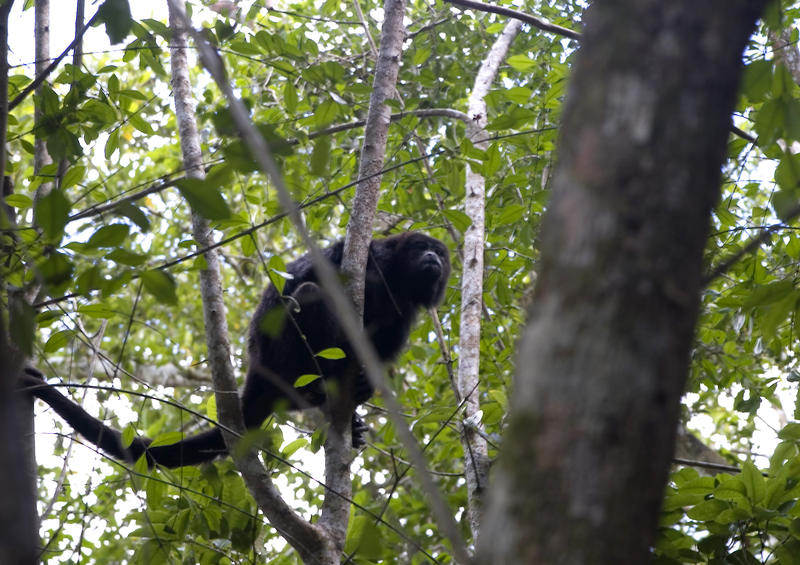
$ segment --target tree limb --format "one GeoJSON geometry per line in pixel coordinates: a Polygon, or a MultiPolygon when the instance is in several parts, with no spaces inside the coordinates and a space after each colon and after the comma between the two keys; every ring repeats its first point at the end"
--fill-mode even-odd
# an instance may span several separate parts
{"type": "Polygon", "coordinates": [[[501,6],[488,4],[474,0],[444,0],[447,2],[458,6],[501,15],[519,20],[541,30],[577,40],[581,39],[581,34],[577,32],[550,22],[541,18],[510,8],[501,6]]]}

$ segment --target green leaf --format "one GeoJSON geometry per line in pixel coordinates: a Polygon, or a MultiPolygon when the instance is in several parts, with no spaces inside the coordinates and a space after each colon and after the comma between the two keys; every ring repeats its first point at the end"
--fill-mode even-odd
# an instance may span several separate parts
{"type": "Polygon", "coordinates": [[[155,437],[149,447],[154,447],[168,445],[172,445],[179,442],[183,439],[183,434],[180,432],[167,432],[159,434],[155,437]]]}
{"type": "Polygon", "coordinates": [[[145,487],[148,506],[152,508],[157,508],[163,506],[167,488],[167,486],[162,480],[148,479],[145,487]]]}
{"type": "Polygon", "coordinates": [[[315,354],[317,355],[315,356],[331,360],[336,360],[345,358],[346,356],[343,350],[337,347],[332,348],[327,348],[315,354]]]}
{"type": "Polygon", "coordinates": [[[106,0],[98,11],[98,21],[105,24],[106,32],[111,43],[114,44],[121,42],[126,38],[132,28],[133,22],[129,5],[127,0],[106,0]]]}
{"type": "Polygon", "coordinates": [[[52,252],[47,258],[37,264],[40,273],[45,282],[50,286],[57,287],[69,281],[74,270],[74,265],[66,255],[58,252],[52,252]]]}
{"type": "Polygon", "coordinates": [[[121,437],[122,441],[122,447],[126,448],[130,447],[134,440],[136,436],[136,431],[133,426],[129,423],[122,431],[121,437]]]}
{"type": "Polygon", "coordinates": [[[286,322],[287,316],[285,309],[281,306],[272,308],[264,314],[258,322],[258,326],[259,330],[268,336],[274,338],[280,335],[286,322]]]}
{"type": "Polygon", "coordinates": [[[772,77],[772,93],[775,98],[783,98],[791,92],[794,81],[791,75],[785,65],[775,65],[772,77]]]}
{"type": "Polygon", "coordinates": [[[505,391],[498,389],[491,389],[488,393],[490,397],[501,405],[504,410],[507,409],[508,402],[506,397],[505,391]]]}
{"type": "Polygon", "coordinates": [[[60,188],[62,191],[78,184],[85,177],[86,167],[82,165],[75,165],[67,170],[62,178],[60,188]]]}
{"type": "Polygon", "coordinates": [[[754,102],[760,102],[765,99],[771,88],[772,66],[772,60],[758,59],[748,64],[744,71],[742,82],[742,90],[744,94],[754,102]]]}
{"type": "Polygon", "coordinates": [[[537,66],[537,62],[524,54],[517,54],[507,58],[507,62],[511,67],[520,72],[527,73],[533,71],[537,66]]]}
{"type": "Polygon", "coordinates": [[[748,460],[743,464],[740,479],[745,486],[747,495],[750,501],[753,505],[757,505],[762,502],[766,491],[765,479],[752,462],[748,460]]]}
{"type": "Polygon", "coordinates": [[[798,205],[800,205],[800,198],[799,198],[796,190],[779,190],[773,194],[772,201],[772,205],[776,215],[783,220],[788,220],[794,213],[798,205]]]}
{"type": "Polygon", "coordinates": [[[198,179],[187,179],[179,180],[176,184],[181,193],[188,202],[194,211],[206,218],[213,220],[219,220],[228,218],[232,215],[228,206],[217,187],[205,181],[198,179]]]}
{"type": "Polygon", "coordinates": [[[290,442],[281,448],[281,453],[284,457],[288,458],[297,451],[302,448],[308,445],[308,440],[301,437],[290,442]]]}
{"type": "Polygon", "coordinates": [[[287,113],[292,114],[296,113],[298,102],[298,97],[297,90],[291,81],[286,81],[283,90],[283,100],[287,113]]]}
{"type": "Polygon", "coordinates": [[[778,436],[780,439],[785,440],[800,441],[800,423],[788,423],[784,428],[779,431],[778,436]]]}
{"type": "Polygon", "coordinates": [[[47,195],[39,199],[35,206],[34,214],[37,223],[42,229],[46,237],[51,241],[59,241],[63,234],[64,228],[68,222],[68,218],[71,206],[69,201],[61,191],[53,190],[47,195]]]}
{"type": "Polygon", "coordinates": [[[278,255],[273,255],[268,262],[268,275],[271,282],[275,287],[279,294],[283,295],[283,291],[286,281],[293,278],[292,275],[288,273],[286,265],[282,258],[278,255]]]}
{"type": "Polygon", "coordinates": [[[64,330],[52,334],[45,344],[44,349],[44,353],[53,353],[60,350],[69,343],[74,334],[72,330],[64,330]]]}
{"type": "Polygon", "coordinates": [[[715,520],[720,513],[728,508],[728,503],[720,500],[712,499],[701,502],[687,511],[687,516],[695,520],[704,521],[710,521],[715,520]]]}
{"type": "Polygon", "coordinates": [[[217,416],[216,395],[211,394],[208,399],[205,406],[206,415],[212,420],[217,420],[217,416]]]}
{"type": "Polygon", "coordinates": [[[759,136],[765,140],[772,140],[783,127],[784,120],[783,111],[783,106],[779,100],[771,99],[763,103],[762,108],[754,115],[754,129],[759,136]]]}
{"type": "Polygon", "coordinates": [[[507,99],[513,103],[518,104],[526,104],[530,99],[533,95],[533,91],[528,88],[518,86],[509,89],[503,93],[507,99]]]}
{"type": "Polygon", "coordinates": [[[320,375],[312,374],[304,374],[297,378],[294,384],[294,388],[300,388],[305,386],[315,381],[321,377],[320,375]]]}
{"type": "Polygon", "coordinates": [[[150,223],[148,219],[140,208],[129,202],[118,205],[114,209],[114,213],[128,218],[143,232],[149,231],[150,223]]]}
{"type": "Polygon", "coordinates": [[[110,160],[113,155],[119,148],[119,131],[120,130],[116,129],[109,134],[106,143],[104,147],[104,155],[106,160],[110,160]]]}
{"type": "Polygon", "coordinates": [[[796,140],[800,140],[800,100],[799,100],[793,98],[786,101],[784,106],[785,122],[784,126],[787,137],[796,140]]]}
{"type": "Polygon", "coordinates": [[[753,289],[748,297],[744,300],[743,307],[747,309],[763,306],[774,303],[781,300],[787,296],[794,293],[794,282],[788,278],[763,285],[760,285],[753,289]]]}
{"type": "Polygon", "coordinates": [[[412,63],[415,67],[421,65],[430,58],[432,52],[429,47],[423,47],[415,50],[413,54],[412,63]]]}
{"type": "Polygon", "coordinates": [[[86,244],[86,248],[93,249],[104,247],[116,247],[123,243],[128,236],[130,227],[124,224],[111,224],[100,228],[90,237],[86,244]]]}
{"type": "Polygon", "coordinates": [[[102,304],[91,304],[78,307],[78,312],[82,315],[98,319],[110,319],[116,315],[115,311],[102,304]]]}
{"type": "Polygon", "coordinates": [[[365,560],[369,562],[375,562],[380,560],[384,557],[383,550],[385,543],[383,539],[381,529],[377,527],[374,520],[366,516],[357,516],[353,518],[349,527],[345,544],[345,553],[354,554],[360,560],[365,560]]]}
{"type": "Polygon", "coordinates": [[[129,266],[141,266],[147,259],[146,255],[134,253],[122,248],[118,248],[105,255],[105,258],[116,263],[129,266]]]}
{"type": "Polygon", "coordinates": [[[178,300],[176,292],[176,285],[173,278],[168,274],[159,270],[149,270],[141,273],[144,288],[160,302],[167,304],[173,305],[177,304],[178,300]]]}
{"type": "Polygon", "coordinates": [[[527,211],[527,207],[520,204],[514,204],[505,206],[495,221],[497,225],[503,226],[512,225],[516,223],[522,219],[527,211]]]}
{"type": "Polygon", "coordinates": [[[460,232],[462,233],[466,231],[472,223],[472,222],[468,215],[459,210],[449,209],[451,210],[443,210],[442,213],[447,220],[460,232]]]}
{"type": "Polygon", "coordinates": [[[83,154],[83,150],[77,135],[65,127],[60,127],[57,131],[47,138],[47,144],[48,150],[53,158],[59,160],[72,158],[83,154]]]}
{"type": "Polygon", "coordinates": [[[153,129],[151,124],[143,118],[140,114],[136,113],[131,113],[128,117],[128,122],[135,128],[147,136],[151,136],[155,133],[153,129]]]}
{"type": "Polygon", "coordinates": [[[324,135],[315,140],[311,158],[311,164],[310,171],[312,175],[319,177],[323,177],[327,176],[328,170],[328,165],[330,157],[331,143],[331,137],[328,135],[324,135]]]}
{"type": "Polygon", "coordinates": [[[314,123],[321,128],[326,126],[333,122],[341,114],[339,104],[331,100],[325,100],[317,107],[314,113],[314,123]]]}
{"type": "Polygon", "coordinates": [[[29,208],[33,206],[33,200],[26,195],[20,194],[11,194],[5,197],[5,201],[8,205],[18,209],[25,209],[29,208]]]}
{"type": "Polygon", "coordinates": [[[714,496],[716,499],[731,502],[741,507],[750,507],[750,502],[747,493],[747,487],[740,478],[727,475],[722,475],[720,484],[714,491],[714,496]]]}

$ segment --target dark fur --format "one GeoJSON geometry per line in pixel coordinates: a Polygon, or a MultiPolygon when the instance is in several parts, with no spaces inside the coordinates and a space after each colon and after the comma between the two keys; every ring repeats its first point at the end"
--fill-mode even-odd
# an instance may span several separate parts
{"type": "MultiPolygon", "coordinates": [[[[325,404],[325,380],[340,381],[348,375],[355,377],[351,387],[355,405],[365,402],[373,392],[337,322],[324,303],[309,256],[305,255],[286,267],[293,279],[287,280],[281,297],[273,285],[266,287],[250,325],[248,345],[250,365],[241,394],[242,409],[247,428],[256,428],[282,403],[289,409],[300,409],[325,404]],[[283,327],[273,338],[261,329],[262,320],[267,313],[276,308],[285,313],[283,327]],[[346,359],[328,361],[313,354],[330,347],[339,347],[345,351],[346,359]],[[292,385],[302,374],[320,374],[324,377],[299,390],[292,385]]],[[[366,275],[364,327],[382,361],[391,361],[398,355],[407,341],[411,326],[419,309],[435,306],[442,301],[450,269],[448,251],[440,241],[420,233],[407,232],[371,242],[366,275]]],[[[39,372],[29,367],[21,378],[21,384],[50,406],[84,437],[115,458],[131,462],[146,454],[149,464],[176,467],[201,463],[227,453],[220,430],[216,428],[187,438],[174,444],[149,448],[150,438],[136,438],[128,448],[122,448],[121,433],[109,428],[55,388],[45,385],[39,372]]],[[[337,267],[341,264],[343,245],[340,241],[323,253],[337,267]]],[[[363,443],[364,423],[354,416],[354,444],[363,443]]]]}

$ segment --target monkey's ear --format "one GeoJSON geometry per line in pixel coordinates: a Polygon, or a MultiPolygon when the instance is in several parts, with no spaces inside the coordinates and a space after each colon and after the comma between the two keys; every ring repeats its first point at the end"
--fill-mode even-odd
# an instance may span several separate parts
{"type": "Polygon", "coordinates": [[[323,300],[323,296],[321,288],[315,283],[311,281],[306,281],[296,288],[292,294],[292,297],[297,301],[300,306],[311,303],[319,302],[323,300]]]}

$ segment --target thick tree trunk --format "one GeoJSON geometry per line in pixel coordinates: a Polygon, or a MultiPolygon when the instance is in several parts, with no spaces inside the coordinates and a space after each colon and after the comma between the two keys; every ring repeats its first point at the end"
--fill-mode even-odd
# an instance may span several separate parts
{"type": "MultiPolygon", "coordinates": [[[[25,356],[16,343],[12,342],[10,304],[23,302],[18,290],[9,289],[4,279],[0,278],[0,372],[0,489],[0,563],[25,565],[38,563],[38,519],[36,512],[35,458],[33,452],[33,400],[15,394],[16,380],[25,362],[25,356]]],[[[4,171],[6,164],[6,136],[8,121],[8,50],[9,14],[14,0],[9,0],[0,7],[0,171],[4,171]]],[[[5,206],[4,198],[0,205],[5,206]]]]}
{"type": "Polygon", "coordinates": [[[759,0],[671,0],[620,0],[596,3],[587,13],[586,30],[574,70],[564,118],[559,166],[542,234],[538,281],[528,327],[520,343],[512,413],[479,544],[480,563],[593,564],[645,563],[648,559],[670,461],[701,291],[702,257],[712,207],[719,194],[720,170],[741,68],[741,54],[764,3],[759,0]]]}

